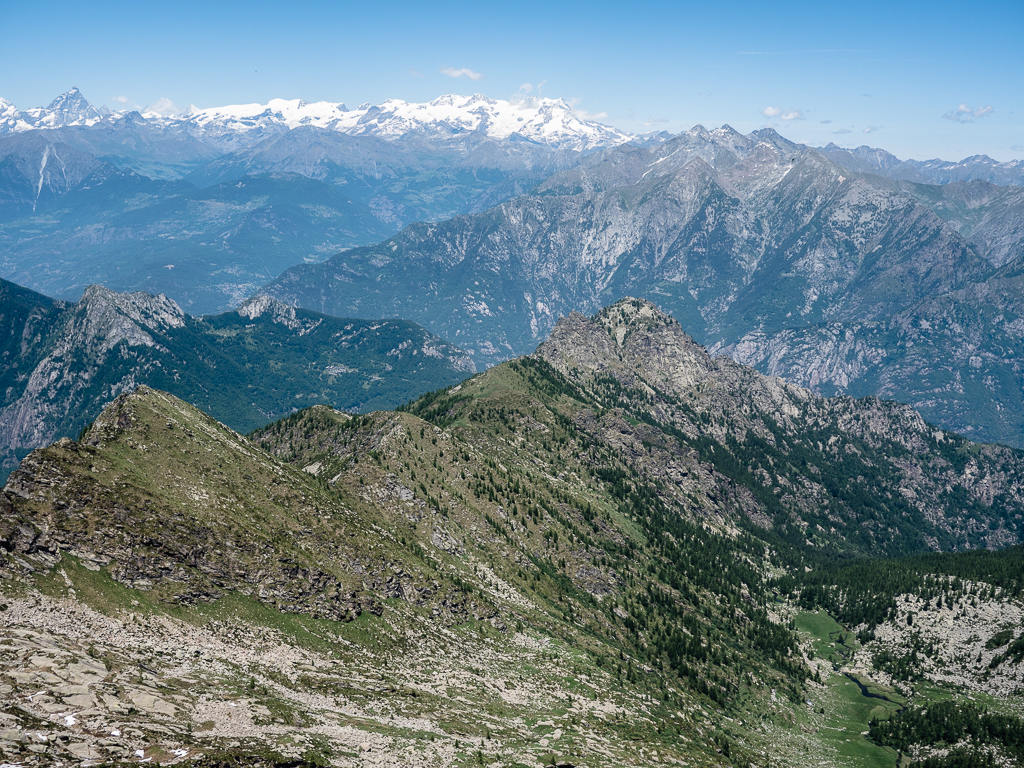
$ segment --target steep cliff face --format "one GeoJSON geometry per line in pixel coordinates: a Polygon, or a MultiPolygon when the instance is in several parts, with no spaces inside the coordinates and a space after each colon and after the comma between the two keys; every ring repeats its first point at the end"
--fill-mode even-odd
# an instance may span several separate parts
{"type": "Polygon", "coordinates": [[[32,349],[37,355],[30,368],[22,368],[17,386],[8,389],[0,419],[0,431],[9,450],[6,456],[8,472],[17,453],[47,444],[60,434],[66,435],[98,412],[97,406],[146,380],[162,357],[171,355],[168,348],[157,341],[186,326],[185,315],[175,303],[162,296],[154,297],[143,293],[119,294],[99,286],[89,286],[78,304],[61,304],[63,310],[49,314],[47,325],[33,339],[32,349]]]}
{"type": "Polygon", "coordinates": [[[911,404],[934,423],[977,440],[998,442],[1017,447],[1024,446],[1024,379],[1021,372],[1024,359],[1024,310],[1019,299],[1024,288],[1018,263],[1002,268],[995,277],[959,290],[927,298],[894,315],[876,322],[830,323],[772,333],[757,331],[746,334],[734,344],[719,346],[716,351],[772,375],[780,376],[826,394],[879,395],[911,404]]]}
{"type": "Polygon", "coordinates": [[[827,320],[879,319],[928,295],[956,289],[988,275],[992,266],[964,239],[930,209],[889,182],[852,173],[769,132],[745,137],[722,130],[704,136],[685,134],[654,148],[625,147],[601,154],[579,168],[552,177],[531,194],[511,200],[486,213],[430,225],[416,225],[380,245],[346,252],[323,264],[295,267],[267,289],[287,302],[333,312],[352,313],[373,302],[418,321],[473,349],[478,360],[491,361],[526,351],[546,336],[558,316],[574,311],[592,312],[625,294],[641,294],[659,302],[704,341],[734,340],[753,328],[777,330],[827,320]]]}
{"type": "Polygon", "coordinates": [[[537,353],[605,407],[625,407],[634,419],[666,424],[684,434],[705,461],[751,492],[762,520],[774,518],[775,527],[799,532],[815,545],[865,551],[907,551],[919,546],[959,548],[983,541],[994,547],[1019,541],[1021,495],[1013,480],[1024,468],[1019,452],[996,446],[976,446],[930,425],[912,407],[871,397],[860,400],[844,397],[825,398],[722,357],[712,358],[684,332],[678,322],[644,300],[624,300],[589,319],[575,315],[561,321],[537,353]],[[627,396],[606,389],[610,379],[631,391],[627,396]],[[1003,520],[1004,503],[1016,510],[1003,520]],[[970,501],[965,505],[955,500],[962,491],[970,501]]]}
{"type": "Polygon", "coordinates": [[[916,199],[933,210],[962,235],[967,238],[983,257],[997,268],[1024,255],[1024,186],[1000,186],[981,180],[951,182],[944,186],[903,183],[897,187],[900,191],[916,199]]]}

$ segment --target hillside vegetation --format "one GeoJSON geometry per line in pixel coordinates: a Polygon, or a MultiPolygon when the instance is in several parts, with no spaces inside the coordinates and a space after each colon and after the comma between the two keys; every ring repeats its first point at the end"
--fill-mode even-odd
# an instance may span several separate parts
{"type": "MultiPolygon", "coordinates": [[[[724,360],[713,360],[668,317],[646,302],[625,299],[593,317],[566,317],[539,350],[393,411],[354,416],[317,405],[242,437],[169,394],[143,387],[119,397],[77,441],[65,440],[28,456],[0,496],[9,647],[3,674],[9,700],[31,698],[13,717],[49,734],[45,754],[96,758],[141,755],[160,760],[245,753],[260,760],[429,765],[800,765],[889,766],[912,744],[927,758],[944,759],[921,726],[887,737],[870,721],[890,717],[912,697],[950,696],[956,689],[934,663],[909,680],[887,671],[885,655],[914,638],[894,633],[912,600],[935,599],[922,567],[902,566],[895,611],[868,607],[856,585],[878,577],[853,575],[822,588],[837,561],[866,555],[922,553],[1017,542],[1021,454],[971,443],[930,426],[908,407],[875,400],[825,399],[724,360]],[[861,604],[875,620],[847,616],[861,604]]],[[[999,611],[1007,622],[1020,613],[1012,566],[971,564],[944,571],[972,584],[946,596],[962,612],[999,611]]],[[[1010,673],[960,665],[961,672],[1015,728],[1010,673]]],[[[963,746],[1004,759],[1014,744],[988,737],[963,746]]],[[[917,655],[947,661],[939,640],[917,655]]],[[[1010,631],[1002,663],[1013,667],[1015,634],[1010,631]]],[[[29,754],[28,742],[12,740],[8,753],[29,754]]]]}
{"type": "Polygon", "coordinates": [[[289,307],[265,297],[254,298],[231,312],[198,318],[187,315],[170,298],[142,293],[121,294],[99,286],[90,286],[76,305],[56,301],[0,280],[0,362],[0,478],[5,478],[21,457],[61,436],[75,436],[117,395],[140,384],[152,385],[186,399],[235,429],[247,431],[313,403],[327,403],[340,409],[363,410],[392,407],[433,388],[456,382],[475,369],[462,350],[403,320],[369,320],[336,318],[289,307]]]}

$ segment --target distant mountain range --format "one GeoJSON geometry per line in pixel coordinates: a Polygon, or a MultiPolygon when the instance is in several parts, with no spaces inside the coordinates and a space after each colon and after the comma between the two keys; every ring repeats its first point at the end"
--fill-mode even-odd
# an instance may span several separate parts
{"type": "Polygon", "coordinates": [[[275,99],[266,104],[235,105],[205,109],[191,107],[181,114],[169,116],[151,111],[116,112],[93,107],[76,87],[55,99],[49,106],[21,111],[10,102],[0,98],[0,134],[74,126],[114,125],[125,120],[168,128],[224,149],[234,149],[298,127],[313,127],[354,136],[372,136],[394,139],[420,132],[443,138],[474,132],[492,139],[528,142],[559,149],[583,151],[629,142],[633,136],[601,123],[580,118],[570,104],[561,99],[526,97],[517,101],[494,100],[478,94],[471,96],[444,95],[424,105],[391,99],[379,105],[364,104],[350,111],[344,103],[275,99]]]}
{"type": "MultiPolygon", "coordinates": [[[[351,110],[343,102],[307,102],[297,99],[272,99],[266,104],[253,103],[200,109],[192,105],[180,114],[166,115],[148,109],[113,111],[105,107],[95,107],[74,87],[45,106],[22,110],[0,97],[0,135],[46,129],[111,127],[122,131],[143,126],[183,155],[198,164],[213,155],[237,151],[299,128],[312,128],[340,135],[382,138],[392,143],[414,137],[431,141],[459,140],[472,133],[479,138],[530,144],[551,149],[587,152],[630,143],[642,146],[660,143],[672,137],[667,131],[636,135],[581,117],[565,99],[527,97],[517,100],[495,100],[479,94],[469,96],[445,95],[425,104],[389,99],[379,105],[363,104],[351,110]]],[[[848,149],[832,143],[818,150],[849,170],[878,174],[892,179],[931,184],[944,184],[975,179],[1002,185],[1024,185],[1024,160],[998,161],[982,154],[955,161],[940,160],[901,160],[885,150],[866,146],[848,149]]],[[[172,168],[159,169],[173,175],[172,168]]]]}
{"type": "Polygon", "coordinates": [[[583,149],[630,138],[602,125],[577,119],[565,103],[546,100],[529,105],[450,96],[422,106],[394,102],[360,112],[366,120],[352,122],[344,106],[281,101],[283,111],[239,107],[195,112],[187,119],[96,110],[75,89],[44,109],[20,112],[6,101],[0,107],[0,275],[55,297],[75,301],[87,284],[101,283],[118,290],[164,292],[196,315],[230,309],[289,266],[306,261],[318,261],[346,248],[376,242],[414,221],[433,220],[484,210],[579,162],[583,149]],[[325,114],[348,115],[343,133],[325,114]]]}
{"type": "Polygon", "coordinates": [[[350,110],[340,104],[292,101],[198,110],[175,116],[95,109],[75,88],[45,108],[22,111],[3,101],[0,111],[0,276],[61,300],[76,301],[87,285],[166,295],[192,315],[224,313],[266,288],[282,301],[335,315],[409,318],[470,350],[477,365],[489,365],[533,348],[563,314],[589,311],[625,295],[644,295],[674,313],[707,347],[825,393],[878,394],[912,403],[934,422],[976,438],[1024,445],[1024,350],[1017,312],[1024,241],[1024,192],[1021,162],[998,163],[981,155],[958,163],[902,161],[879,149],[799,146],[768,130],[743,135],[728,127],[635,137],[577,117],[566,103],[552,100],[513,102],[450,96],[419,105],[396,101],[350,110]]]}
{"type": "Polygon", "coordinates": [[[852,170],[876,174],[899,180],[942,185],[959,181],[980,180],[1002,185],[1024,185],[1024,159],[1000,162],[985,155],[977,155],[955,162],[936,159],[921,161],[899,159],[884,150],[863,146],[848,150],[831,143],[819,150],[840,164],[852,170]]]}
{"type": "Polygon", "coordinates": [[[323,263],[295,266],[265,289],[283,301],[334,314],[365,314],[369,307],[388,315],[407,317],[460,344],[483,366],[527,351],[546,336],[558,318],[574,310],[588,312],[626,295],[644,295],[672,313],[701,343],[790,380],[830,393],[881,394],[911,403],[932,421],[977,438],[1024,445],[1024,334],[1017,325],[1015,276],[1024,260],[1024,189],[973,181],[941,186],[914,184],[849,170],[817,150],[791,143],[769,129],[744,136],[726,126],[710,131],[698,127],[654,147],[621,146],[588,156],[574,168],[555,174],[529,192],[485,212],[434,224],[416,224],[380,244],[346,251],[323,263]],[[912,334],[891,331],[851,348],[834,342],[851,323],[862,329],[905,328],[904,316],[918,317],[912,334]]]}
{"type": "Polygon", "coordinates": [[[57,302],[0,279],[0,447],[0,481],[31,450],[62,436],[74,436],[112,398],[140,384],[149,384],[177,394],[239,431],[248,431],[305,406],[326,402],[337,409],[368,410],[394,407],[429,390],[455,383],[476,370],[464,352],[406,321],[340,319],[290,307],[260,296],[225,314],[197,318],[186,314],[169,298],[142,293],[124,294],[91,285],[78,303],[57,302]]]}

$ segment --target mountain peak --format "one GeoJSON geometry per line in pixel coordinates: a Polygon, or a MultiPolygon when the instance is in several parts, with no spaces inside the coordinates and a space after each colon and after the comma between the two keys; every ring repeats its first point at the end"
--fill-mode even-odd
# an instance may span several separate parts
{"type": "Polygon", "coordinates": [[[250,298],[236,309],[238,315],[250,320],[255,320],[267,315],[272,322],[285,326],[292,330],[300,330],[300,336],[318,325],[320,321],[308,319],[304,321],[297,316],[295,307],[263,294],[250,298]]]}
{"type": "Polygon", "coordinates": [[[708,353],[689,336],[675,319],[647,300],[627,297],[603,309],[590,319],[576,312],[558,321],[548,340],[538,347],[536,354],[564,373],[574,370],[611,373],[629,386],[646,386],[647,381],[664,391],[679,392],[684,391],[706,376],[714,365],[708,353]]]}
{"type": "Polygon", "coordinates": [[[55,98],[46,109],[51,118],[53,127],[58,127],[82,121],[102,119],[102,115],[81,93],[77,87],[72,87],[71,89],[55,98]]]}
{"type": "Polygon", "coordinates": [[[638,329],[646,330],[656,326],[678,324],[671,316],[665,313],[649,300],[626,297],[601,310],[593,319],[607,330],[621,348],[626,337],[638,329]]]}
{"type": "Polygon", "coordinates": [[[742,135],[738,131],[728,124],[724,124],[710,132],[717,138],[726,137],[733,139],[738,138],[742,138],[742,135]]]}
{"type": "Polygon", "coordinates": [[[142,384],[132,388],[125,390],[104,408],[89,427],[84,442],[92,446],[118,439],[120,435],[131,432],[133,428],[138,426],[138,409],[148,410],[151,406],[150,402],[153,398],[168,399],[166,394],[142,384]]]}
{"type": "Polygon", "coordinates": [[[177,303],[163,294],[153,295],[144,292],[120,293],[101,285],[90,285],[85,290],[79,304],[88,317],[107,326],[117,314],[128,318],[139,326],[153,330],[160,328],[180,328],[185,326],[185,314],[177,303]]]}
{"type": "Polygon", "coordinates": [[[291,314],[294,318],[294,308],[276,299],[264,294],[259,294],[247,300],[236,309],[237,314],[248,319],[254,319],[261,316],[267,312],[278,312],[291,310],[291,314]]]}

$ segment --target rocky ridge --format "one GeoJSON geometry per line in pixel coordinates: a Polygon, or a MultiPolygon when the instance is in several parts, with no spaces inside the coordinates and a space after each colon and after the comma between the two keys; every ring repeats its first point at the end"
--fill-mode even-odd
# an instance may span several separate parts
{"type": "Polygon", "coordinates": [[[137,755],[164,762],[240,749],[275,764],[303,756],[339,764],[568,763],[602,765],[673,763],[766,765],[784,740],[812,739],[826,764],[843,765],[843,751],[798,729],[808,694],[829,701],[829,686],[789,628],[796,608],[779,584],[844,555],[910,552],[1015,542],[1024,502],[1016,493],[1024,466],[1014,450],[975,445],[929,426],[906,405],[819,396],[707,353],[652,303],[628,298],[591,317],[565,317],[533,356],[510,361],[394,412],[354,417],[323,407],[305,409],[244,438],[170,395],[143,387],[119,397],[77,441],[65,440],[29,456],[0,496],[5,623],[0,695],[21,703],[4,720],[22,727],[0,737],[0,749],[21,761],[137,755]]]}
{"type": "MultiPolygon", "coordinates": [[[[1016,451],[992,445],[972,449],[968,460],[963,439],[928,425],[913,408],[873,398],[857,400],[847,397],[823,398],[778,378],[766,377],[725,357],[710,357],[676,322],[645,300],[623,300],[590,319],[575,314],[560,323],[537,353],[586,391],[599,391],[609,375],[623,386],[646,393],[630,403],[658,421],[673,424],[696,442],[711,437],[718,446],[704,455],[726,449],[744,469],[739,476],[755,492],[759,484],[814,517],[802,517],[801,527],[811,540],[829,530],[834,534],[844,529],[874,539],[869,550],[878,553],[888,546],[868,532],[879,520],[864,519],[845,503],[825,512],[839,490],[826,479],[849,455],[874,456],[873,480],[868,481],[862,471],[846,465],[835,481],[849,489],[862,482],[903,506],[912,518],[935,524],[958,537],[972,528],[980,534],[983,528],[964,518],[964,507],[954,504],[941,511],[949,484],[958,485],[983,505],[1017,496],[1012,478],[1021,459],[1016,451]],[[788,444],[787,452],[801,444],[817,455],[794,486],[778,474],[772,451],[788,444]]],[[[999,530],[988,542],[999,548],[1018,541],[1016,518],[1011,515],[1006,529],[989,517],[999,530]]],[[[937,544],[934,534],[925,534],[922,540],[937,544]]],[[[713,460],[717,467],[725,463],[720,455],[713,460]]]]}
{"type": "Polygon", "coordinates": [[[254,298],[230,314],[194,319],[169,298],[142,293],[122,294],[100,286],[89,286],[77,304],[55,303],[5,282],[4,317],[10,322],[8,347],[4,352],[6,391],[0,410],[0,433],[6,446],[3,468],[8,472],[22,455],[61,436],[74,436],[113,398],[144,383],[154,383],[199,402],[239,429],[250,429],[305,402],[326,400],[341,408],[393,406],[432,387],[453,382],[475,369],[466,354],[411,324],[395,321],[340,320],[287,306],[267,297],[254,298]]]}

